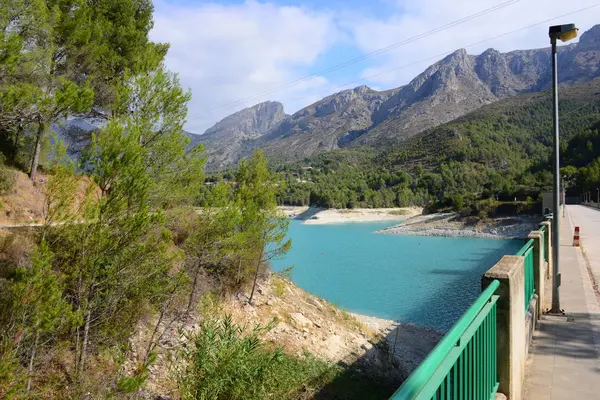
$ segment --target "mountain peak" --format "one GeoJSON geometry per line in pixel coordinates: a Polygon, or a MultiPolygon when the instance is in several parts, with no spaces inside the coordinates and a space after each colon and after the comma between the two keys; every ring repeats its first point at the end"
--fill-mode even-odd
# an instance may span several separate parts
{"type": "Polygon", "coordinates": [[[481,56],[485,57],[489,57],[498,56],[502,54],[497,50],[493,48],[487,48],[482,54],[481,52],[480,58],[481,56]]]}
{"type": "Polygon", "coordinates": [[[583,46],[587,47],[591,45],[600,47],[600,24],[595,25],[587,31],[582,34],[579,41],[579,45],[583,45],[583,46]]]}
{"type": "Polygon", "coordinates": [[[367,92],[372,91],[372,89],[366,85],[361,85],[356,87],[352,90],[356,93],[362,94],[367,92]]]}
{"type": "Polygon", "coordinates": [[[467,52],[466,49],[462,48],[456,50],[447,56],[444,60],[456,60],[465,59],[469,57],[467,52]]]}
{"type": "Polygon", "coordinates": [[[284,112],[283,104],[275,101],[265,101],[231,114],[220,121],[206,131],[204,135],[217,135],[222,137],[237,138],[254,138],[260,136],[265,133],[287,116],[284,112]]]}

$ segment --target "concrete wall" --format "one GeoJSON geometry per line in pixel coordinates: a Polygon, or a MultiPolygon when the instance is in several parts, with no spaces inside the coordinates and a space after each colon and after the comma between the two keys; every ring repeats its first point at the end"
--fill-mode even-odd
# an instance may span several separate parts
{"type": "Polygon", "coordinates": [[[551,222],[546,221],[541,224],[546,226],[547,233],[545,239],[541,231],[532,231],[527,238],[535,240],[533,245],[535,293],[526,310],[524,306],[525,300],[525,280],[524,257],[509,255],[505,256],[482,276],[482,286],[484,290],[493,280],[498,280],[501,284],[496,293],[500,296],[497,306],[497,351],[499,386],[498,391],[506,396],[510,400],[522,400],[523,383],[525,376],[525,364],[537,322],[543,312],[544,302],[546,301],[545,284],[552,269],[551,252],[551,222]],[[544,247],[548,247],[549,262],[544,260],[544,247]]]}
{"type": "Polygon", "coordinates": [[[506,395],[509,400],[521,400],[523,382],[525,371],[526,349],[526,324],[524,303],[525,299],[524,288],[524,258],[517,256],[504,256],[500,261],[484,274],[481,285],[484,289],[494,280],[498,280],[500,285],[496,293],[500,296],[497,305],[497,355],[499,386],[498,391],[506,395]]]}

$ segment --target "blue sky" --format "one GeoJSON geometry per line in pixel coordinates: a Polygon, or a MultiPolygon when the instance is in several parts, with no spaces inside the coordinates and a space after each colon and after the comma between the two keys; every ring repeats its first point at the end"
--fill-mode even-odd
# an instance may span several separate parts
{"type": "Polygon", "coordinates": [[[378,90],[390,89],[407,83],[431,64],[453,50],[465,47],[470,54],[478,54],[490,47],[505,51],[548,46],[547,28],[552,24],[575,22],[583,32],[600,21],[600,6],[526,29],[530,25],[593,5],[596,0],[580,0],[569,2],[554,0],[318,0],[244,0],[155,0],[155,26],[151,34],[153,40],[171,43],[166,62],[168,68],[179,73],[182,85],[193,91],[186,128],[192,132],[201,133],[222,118],[245,107],[267,100],[282,101],[287,113],[292,113],[332,93],[363,84],[378,90]],[[326,74],[315,74],[320,71],[465,18],[468,20],[326,74]],[[493,38],[515,30],[520,31],[494,39],[493,38]],[[476,46],[466,46],[479,41],[486,41],[476,46]]]}

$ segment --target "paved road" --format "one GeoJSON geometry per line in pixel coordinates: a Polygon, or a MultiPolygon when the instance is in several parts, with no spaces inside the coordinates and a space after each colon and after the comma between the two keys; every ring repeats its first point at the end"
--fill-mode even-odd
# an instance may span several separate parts
{"type": "Polygon", "coordinates": [[[560,292],[561,308],[565,310],[566,316],[543,316],[538,330],[534,335],[532,353],[528,360],[528,373],[525,381],[524,400],[557,400],[600,399],[600,308],[597,295],[593,288],[589,272],[592,263],[588,263],[584,258],[582,249],[588,253],[596,271],[600,271],[600,258],[594,258],[600,253],[600,212],[580,206],[567,206],[567,216],[561,220],[560,238],[561,250],[560,254],[562,281],[560,292]],[[574,225],[580,226],[582,234],[588,232],[582,239],[582,247],[572,247],[574,225]]]}
{"type": "Polygon", "coordinates": [[[600,284],[600,210],[593,209],[585,206],[576,205],[567,207],[573,224],[580,227],[580,233],[581,245],[584,256],[593,275],[594,279],[596,285],[600,284]]]}

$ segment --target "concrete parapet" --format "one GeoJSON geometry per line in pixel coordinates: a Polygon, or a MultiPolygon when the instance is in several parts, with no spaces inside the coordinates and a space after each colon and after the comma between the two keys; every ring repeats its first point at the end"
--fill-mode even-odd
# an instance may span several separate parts
{"type": "Polygon", "coordinates": [[[500,296],[497,305],[497,360],[498,364],[499,392],[505,394],[509,400],[521,400],[523,381],[525,374],[525,364],[527,351],[526,346],[528,334],[526,334],[526,320],[524,304],[525,300],[524,275],[524,258],[517,256],[504,256],[500,261],[484,274],[482,278],[482,288],[484,289],[494,280],[498,280],[500,285],[496,293],[500,296]]]}
{"type": "Polygon", "coordinates": [[[544,234],[540,231],[532,231],[527,237],[534,240],[533,249],[534,280],[535,292],[538,298],[536,303],[536,307],[535,313],[537,317],[536,321],[541,318],[545,297],[544,289],[546,276],[546,264],[544,260],[544,234]]]}
{"type": "MultiPolygon", "coordinates": [[[[551,279],[552,275],[552,226],[551,219],[544,221],[540,224],[546,226],[546,239],[544,245],[547,249],[548,259],[546,263],[546,279],[551,279]]],[[[540,302],[543,308],[544,303],[540,302]]]]}
{"type": "Polygon", "coordinates": [[[539,306],[539,300],[538,296],[534,294],[529,304],[525,318],[525,359],[527,358],[533,339],[533,335],[535,330],[537,326],[537,321],[542,317],[538,314],[539,306]]]}

